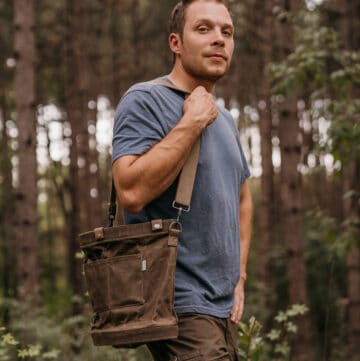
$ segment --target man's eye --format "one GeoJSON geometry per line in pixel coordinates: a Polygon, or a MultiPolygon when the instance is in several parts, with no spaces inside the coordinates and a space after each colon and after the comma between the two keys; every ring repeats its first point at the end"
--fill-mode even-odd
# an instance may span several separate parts
{"type": "Polygon", "coordinates": [[[223,32],[224,36],[231,37],[232,36],[232,32],[227,30],[224,30],[223,32]]]}
{"type": "Polygon", "coordinates": [[[206,27],[199,27],[198,30],[200,33],[203,33],[207,32],[208,28],[206,27]]]}

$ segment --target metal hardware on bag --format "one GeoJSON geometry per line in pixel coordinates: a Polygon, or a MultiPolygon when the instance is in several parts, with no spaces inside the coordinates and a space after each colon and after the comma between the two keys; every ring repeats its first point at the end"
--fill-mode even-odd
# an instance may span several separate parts
{"type": "Polygon", "coordinates": [[[169,229],[169,234],[170,236],[174,236],[174,234],[177,238],[182,231],[182,227],[181,223],[177,220],[176,220],[170,224],[169,229]]]}
{"type": "Polygon", "coordinates": [[[178,243],[178,238],[180,234],[182,231],[182,226],[180,222],[176,221],[175,221],[170,224],[169,229],[168,246],[175,247],[177,247],[178,243]]]}
{"type": "Polygon", "coordinates": [[[180,226],[181,228],[181,224],[180,220],[182,213],[183,212],[187,212],[187,214],[190,210],[190,206],[178,206],[176,202],[177,201],[173,201],[173,205],[172,203],[173,208],[178,210],[178,213],[176,221],[180,226]]]}
{"type": "Polygon", "coordinates": [[[146,259],[143,259],[141,265],[141,271],[143,272],[147,270],[147,263],[146,259]]]}
{"type": "Polygon", "coordinates": [[[98,241],[103,240],[104,238],[104,228],[102,227],[98,227],[100,228],[95,228],[94,230],[95,240],[98,241]]]}
{"type": "Polygon", "coordinates": [[[180,210],[186,212],[190,212],[190,206],[186,206],[178,204],[177,204],[175,200],[174,200],[172,204],[172,207],[178,210],[180,210]]]}
{"type": "Polygon", "coordinates": [[[152,231],[159,231],[163,229],[163,224],[161,218],[159,221],[159,219],[157,220],[153,220],[151,221],[152,227],[152,231]]]}

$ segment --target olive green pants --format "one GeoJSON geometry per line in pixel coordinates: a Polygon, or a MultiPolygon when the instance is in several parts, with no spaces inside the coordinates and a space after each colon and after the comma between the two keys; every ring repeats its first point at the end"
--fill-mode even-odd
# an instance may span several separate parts
{"type": "Polygon", "coordinates": [[[230,321],[230,319],[222,319],[211,316],[199,314],[184,314],[179,316],[179,335],[177,339],[153,342],[147,345],[155,361],[235,361],[239,360],[237,350],[238,350],[237,341],[237,325],[230,321]]]}

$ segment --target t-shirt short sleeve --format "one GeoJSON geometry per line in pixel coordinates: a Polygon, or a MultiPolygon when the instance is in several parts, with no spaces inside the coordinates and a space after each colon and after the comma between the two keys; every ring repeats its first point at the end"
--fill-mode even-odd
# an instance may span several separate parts
{"type": "Polygon", "coordinates": [[[240,154],[242,166],[242,170],[241,175],[242,173],[241,179],[241,183],[243,183],[246,179],[250,177],[251,174],[248,165],[247,160],[246,160],[244,152],[240,142],[239,135],[238,138],[237,138],[240,151],[240,154]]]}
{"type": "Polygon", "coordinates": [[[235,125],[235,124],[231,115],[228,111],[224,111],[228,115],[229,122],[236,138],[239,149],[240,154],[241,166],[241,183],[242,183],[251,176],[251,173],[244,153],[243,148],[240,141],[240,132],[235,125]]]}
{"type": "Polygon", "coordinates": [[[166,135],[156,114],[156,109],[157,105],[154,101],[150,93],[146,91],[134,90],[125,94],[121,100],[116,110],[114,122],[113,147],[113,153],[112,158],[113,162],[120,157],[126,155],[142,155],[158,142],[166,135]]]}

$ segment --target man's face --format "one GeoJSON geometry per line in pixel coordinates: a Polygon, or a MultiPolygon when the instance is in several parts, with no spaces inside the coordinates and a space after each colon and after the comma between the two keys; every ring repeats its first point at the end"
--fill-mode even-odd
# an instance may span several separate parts
{"type": "Polygon", "coordinates": [[[229,68],[234,48],[233,32],[234,30],[232,20],[228,11],[224,5],[213,1],[199,0],[190,4],[186,10],[183,35],[179,42],[179,49],[180,61],[185,71],[194,78],[206,80],[215,81],[222,77],[229,68]]]}

